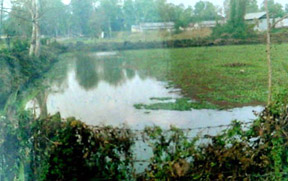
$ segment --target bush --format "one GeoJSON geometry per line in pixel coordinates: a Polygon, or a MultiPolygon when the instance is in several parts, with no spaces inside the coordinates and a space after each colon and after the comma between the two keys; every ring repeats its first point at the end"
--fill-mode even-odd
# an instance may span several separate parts
{"type": "Polygon", "coordinates": [[[215,38],[219,38],[230,39],[228,38],[242,39],[251,38],[256,36],[256,34],[253,29],[254,27],[250,25],[245,24],[242,26],[234,27],[227,23],[228,24],[220,25],[218,24],[213,30],[212,37],[215,38]]]}
{"type": "MultiPolygon", "coordinates": [[[[149,166],[144,174],[136,176],[140,180],[174,179],[217,180],[229,179],[234,180],[281,180],[288,171],[288,124],[287,93],[280,93],[276,98],[274,103],[265,109],[253,123],[247,127],[243,127],[244,124],[238,121],[233,121],[229,127],[216,136],[207,135],[192,137],[191,132],[173,127],[169,130],[163,130],[158,127],[146,128],[142,134],[144,141],[150,145],[153,151],[153,155],[149,162],[149,166]]],[[[17,125],[13,125],[6,119],[1,118],[0,125],[0,158],[5,161],[2,170],[6,178],[16,178],[17,174],[21,168],[29,172],[31,180],[80,180],[84,178],[90,180],[104,179],[123,180],[135,179],[132,150],[135,135],[128,129],[105,127],[94,127],[88,126],[74,118],[63,120],[59,114],[40,120],[34,120],[25,112],[19,116],[17,125]]]]}
{"type": "Polygon", "coordinates": [[[131,179],[133,175],[132,159],[131,147],[133,143],[132,138],[132,132],[128,129],[122,129],[107,127],[90,127],[79,121],[74,118],[70,118],[66,121],[62,121],[60,113],[42,120],[33,120],[31,115],[26,112],[19,115],[18,126],[12,127],[7,118],[0,121],[0,158],[5,161],[4,165],[0,166],[0,176],[9,180],[19,177],[18,173],[22,171],[26,173],[25,177],[34,180],[83,180],[83,178],[90,180],[104,179],[123,180],[131,179]],[[25,168],[21,168],[20,165],[24,165],[25,168]]]}
{"type": "MultiPolygon", "coordinates": [[[[37,123],[34,142],[35,153],[34,156],[35,160],[33,168],[39,168],[37,165],[41,165],[40,168],[46,168],[47,168],[46,172],[42,172],[44,180],[82,180],[83,178],[87,178],[93,180],[101,179],[126,180],[132,177],[131,146],[133,143],[131,139],[131,134],[129,130],[122,130],[115,128],[106,127],[100,128],[93,128],[89,127],[83,123],[72,118],[68,119],[67,122],[61,122],[61,118],[59,117],[52,117],[37,123]],[[46,145],[52,145],[42,149],[41,154],[35,150],[43,145],[44,138],[47,138],[46,145]],[[37,160],[39,155],[41,159],[37,160]],[[44,159],[47,163],[43,163],[44,159]]],[[[37,170],[35,173],[39,173],[37,170]]],[[[38,171],[43,171],[42,169],[38,171]]]]}
{"type": "Polygon", "coordinates": [[[250,127],[244,128],[242,122],[234,121],[230,128],[225,130],[220,134],[216,136],[211,136],[207,135],[202,138],[189,139],[189,135],[182,130],[172,128],[168,133],[158,128],[146,129],[145,133],[150,140],[149,142],[152,147],[154,154],[144,178],[149,179],[155,179],[159,178],[170,179],[176,178],[181,179],[214,180],[257,180],[261,179],[266,180],[282,180],[288,172],[288,121],[287,117],[288,113],[287,104],[288,106],[287,91],[284,91],[276,96],[276,101],[264,110],[250,127]]]}

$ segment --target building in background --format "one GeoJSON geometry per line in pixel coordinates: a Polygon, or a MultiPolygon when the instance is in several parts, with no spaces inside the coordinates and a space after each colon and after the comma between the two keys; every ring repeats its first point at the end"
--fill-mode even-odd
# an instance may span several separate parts
{"type": "Polygon", "coordinates": [[[189,30],[199,29],[208,28],[213,28],[217,26],[218,24],[221,25],[225,24],[226,22],[225,20],[221,20],[217,21],[211,20],[213,21],[205,21],[194,23],[190,23],[188,28],[186,29],[189,30]]]}
{"type": "MultiPolygon", "coordinates": [[[[259,31],[266,31],[268,28],[266,14],[266,12],[260,12],[256,13],[250,13],[245,15],[245,20],[248,24],[255,25],[254,30],[259,31]]],[[[282,20],[276,24],[275,28],[288,28],[288,19],[284,19],[282,20]]],[[[271,25],[272,24],[280,19],[281,18],[277,18],[275,19],[271,18],[270,21],[271,25]]]]}
{"type": "Polygon", "coordinates": [[[250,13],[246,14],[244,18],[247,23],[253,25],[255,25],[254,28],[255,31],[266,31],[268,27],[267,22],[266,16],[266,12],[259,12],[255,13],[250,13]]]}
{"type": "Polygon", "coordinates": [[[173,22],[153,22],[149,23],[141,23],[138,25],[132,25],[131,27],[131,31],[133,32],[137,32],[154,31],[166,31],[170,32],[174,30],[175,23],[173,22]]]}

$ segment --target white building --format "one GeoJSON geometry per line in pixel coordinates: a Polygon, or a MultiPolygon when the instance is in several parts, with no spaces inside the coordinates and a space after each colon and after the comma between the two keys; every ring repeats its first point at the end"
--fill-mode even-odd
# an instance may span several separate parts
{"type": "MultiPolygon", "coordinates": [[[[250,13],[246,14],[244,18],[247,23],[249,24],[253,24],[255,25],[254,30],[259,31],[266,31],[268,27],[267,22],[266,16],[266,12],[258,12],[256,13],[250,13]]],[[[271,22],[272,24],[272,19],[271,22]]]]}
{"type": "Polygon", "coordinates": [[[173,22],[153,22],[151,23],[141,23],[138,25],[132,25],[131,27],[131,31],[134,32],[138,32],[153,31],[157,31],[161,30],[172,31],[174,29],[175,23],[173,22]]]}
{"type": "MultiPolygon", "coordinates": [[[[249,24],[253,24],[255,25],[254,30],[261,31],[266,31],[268,28],[266,14],[266,12],[259,12],[257,13],[250,13],[245,15],[245,21],[249,24]]],[[[276,28],[288,28],[288,19],[283,19],[283,20],[277,23],[275,27],[276,28]]],[[[271,17],[270,22],[271,25],[275,22],[281,18],[272,19],[271,17]]]]}
{"type": "Polygon", "coordinates": [[[209,28],[213,28],[217,26],[217,24],[221,24],[220,25],[227,23],[223,20],[219,20],[221,21],[204,21],[196,23],[192,23],[189,25],[189,29],[193,30],[194,29],[209,28]]]}

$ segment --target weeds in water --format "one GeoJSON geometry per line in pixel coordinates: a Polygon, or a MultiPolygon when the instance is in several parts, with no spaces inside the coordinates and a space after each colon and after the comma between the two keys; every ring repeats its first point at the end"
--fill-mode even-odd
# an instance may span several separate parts
{"type": "MultiPolygon", "coordinates": [[[[134,107],[137,109],[156,110],[166,110],[185,111],[189,111],[192,109],[219,109],[219,107],[210,103],[206,102],[201,103],[197,102],[192,102],[190,99],[186,98],[177,98],[175,102],[163,102],[148,104],[134,104],[134,107]]],[[[167,99],[164,99],[164,100],[160,98],[161,101],[163,101],[167,99]]]]}
{"type": "Polygon", "coordinates": [[[151,98],[150,99],[150,100],[163,101],[173,100],[173,98],[171,97],[153,97],[151,98]]]}

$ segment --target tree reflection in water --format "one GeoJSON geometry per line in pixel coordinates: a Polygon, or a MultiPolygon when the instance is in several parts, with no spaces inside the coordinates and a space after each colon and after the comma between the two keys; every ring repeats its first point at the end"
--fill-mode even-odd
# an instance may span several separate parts
{"type": "Polygon", "coordinates": [[[33,100],[33,104],[32,109],[37,109],[40,118],[47,116],[49,111],[47,108],[47,100],[49,95],[55,93],[65,92],[69,87],[71,75],[75,75],[75,79],[78,85],[86,91],[97,89],[98,85],[101,81],[107,83],[115,88],[122,85],[126,82],[133,79],[137,75],[145,77],[144,75],[138,73],[129,66],[125,61],[120,58],[116,56],[105,56],[101,57],[91,54],[87,54],[81,53],[74,56],[68,56],[63,60],[57,63],[51,70],[43,81],[39,82],[41,85],[34,86],[39,92],[33,100]]]}
{"type": "Polygon", "coordinates": [[[93,57],[82,54],[78,54],[76,57],[76,78],[80,86],[84,88],[86,90],[90,90],[96,87],[97,87],[99,81],[99,77],[97,73],[96,67],[96,63],[94,58],[93,57]]]}
{"type": "Polygon", "coordinates": [[[113,86],[119,86],[126,82],[126,80],[134,78],[136,74],[134,70],[129,68],[125,68],[125,62],[117,58],[117,56],[107,56],[99,57],[90,55],[80,54],[76,58],[76,78],[80,86],[84,88],[85,90],[89,90],[94,89],[98,85],[99,81],[103,81],[113,86]]]}

